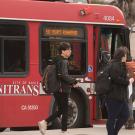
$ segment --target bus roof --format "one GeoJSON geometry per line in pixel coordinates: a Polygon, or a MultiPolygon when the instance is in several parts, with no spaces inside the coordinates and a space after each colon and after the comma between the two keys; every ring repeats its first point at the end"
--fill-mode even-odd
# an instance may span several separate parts
{"type": "Polygon", "coordinates": [[[7,20],[15,20],[34,21],[51,22],[80,23],[91,24],[95,24],[122,25],[126,25],[125,20],[122,12],[116,7],[109,5],[88,4],[86,4],[68,3],[60,2],[52,2],[42,1],[22,0],[0,0],[0,19],[7,20]]]}

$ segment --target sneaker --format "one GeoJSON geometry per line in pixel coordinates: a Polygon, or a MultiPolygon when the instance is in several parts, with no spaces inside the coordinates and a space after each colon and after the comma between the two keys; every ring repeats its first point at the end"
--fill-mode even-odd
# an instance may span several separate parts
{"type": "Polygon", "coordinates": [[[61,131],[60,135],[69,135],[69,132],[67,131],[61,131]]]}
{"type": "Polygon", "coordinates": [[[39,129],[42,135],[45,135],[47,127],[47,122],[44,120],[38,122],[39,129]]]}
{"type": "Polygon", "coordinates": [[[130,119],[126,122],[125,127],[125,129],[134,129],[134,120],[130,119]]]}

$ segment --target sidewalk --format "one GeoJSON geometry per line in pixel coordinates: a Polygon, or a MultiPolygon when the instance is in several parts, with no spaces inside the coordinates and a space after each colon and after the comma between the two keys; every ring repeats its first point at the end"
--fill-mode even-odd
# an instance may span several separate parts
{"type": "MultiPolygon", "coordinates": [[[[106,128],[105,130],[105,126],[96,126],[92,128],[81,128],[71,129],[67,130],[69,131],[69,135],[107,135],[106,128]]],[[[0,132],[0,135],[41,135],[39,131],[37,130],[33,130],[35,131],[14,131],[4,132],[0,132]]],[[[123,128],[120,132],[119,135],[135,135],[135,129],[131,130],[127,130],[123,128]]],[[[60,130],[47,130],[46,135],[60,135],[60,130]]]]}

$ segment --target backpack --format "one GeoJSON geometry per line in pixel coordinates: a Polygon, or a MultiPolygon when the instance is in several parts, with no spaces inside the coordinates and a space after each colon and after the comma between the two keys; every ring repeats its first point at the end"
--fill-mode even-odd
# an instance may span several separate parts
{"type": "Polygon", "coordinates": [[[49,65],[45,68],[43,76],[43,79],[41,81],[42,88],[45,93],[50,94],[56,92],[58,92],[60,88],[60,81],[58,79],[56,67],[56,64],[54,63],[49,65]]]}
{"type": "Polygon", "coordinates": [[[97,73],[97,78],[95,84],[95,90],[97,95],[104,95],[108,94],[111,90],[111,79],[109,71],[110,73],[110,69],[111,65],[109,64],[102,69],[104,70],[101,70],[101,71],[97,73]]]}

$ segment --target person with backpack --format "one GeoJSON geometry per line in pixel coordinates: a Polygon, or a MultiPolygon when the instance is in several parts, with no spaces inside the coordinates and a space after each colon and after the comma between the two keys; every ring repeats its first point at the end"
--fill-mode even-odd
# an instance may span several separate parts
{"type": "Polygon", "coordinates": [[[106,102],[106,106],[107,110],[108,118],[106,125],[107,130],[108,134],[109,135],[118,135],[119,130],[121,129],[124,124],[125,124],[129,117],[128,97],[128,85],[133,83],[134,82],[134,78],[128,78],[127,73],[126,65],[127,53],[127,49],[124,47],[119,47],[114,53],[113,59],[111,62],[110,76],[111,80],[111,90],[107,95],[106,102]]]}
{"type": "Polygon", "coordinates": [[[71,53],[71,48],[70,43],[66,42],[61,42],[58,51],[59,51],[59,55],[54,59],[54,61],[56,65],[57,72],[57,76],[60,81],[60,83],[61,87],[55,92],[53,92],[53,95],[58,106],[58,110],[57,110],[50,116],[46,119],[38,122],[39,128],[42,135],[45,135],[47,127],[47,126],[50,122],[54,120],[58,117],[62,116],[61,119],[61,130],[63,131],[60,133],[65,135],[68,134],[67,129],[68,110],[68,101],[71,90],[71,87],[77,87],[77,83],[76,79],[72,78],[68,73],[68,58],[70,57],[71,53]]]}

